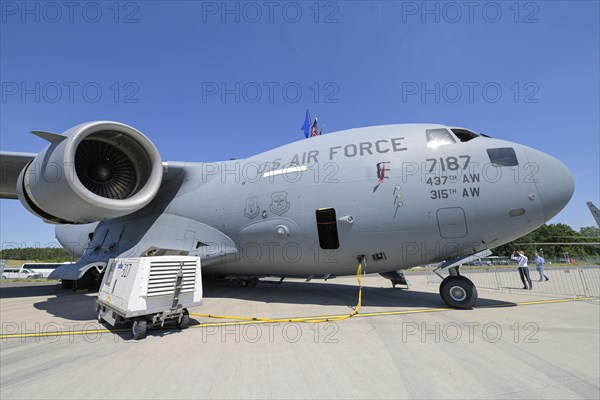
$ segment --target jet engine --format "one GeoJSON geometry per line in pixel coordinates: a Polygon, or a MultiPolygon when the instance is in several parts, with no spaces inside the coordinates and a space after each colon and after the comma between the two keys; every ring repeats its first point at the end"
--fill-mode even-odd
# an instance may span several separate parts
{"type": "Polygon", "coordinates": [[[38,132],[33,133],[49,141],[50,145],[37,155],[21,172],[17,182],[17,191],[19,199],[29,211],[50,223],[86,223],[119,217],[138,211],[149,203],[156,195],[161,185],[163,170],[161,159],[158,151],[152,142],[142,133],[131,127],[117,122],[99,121],[85,123],[74,127],[61,134],[38,132]]]}

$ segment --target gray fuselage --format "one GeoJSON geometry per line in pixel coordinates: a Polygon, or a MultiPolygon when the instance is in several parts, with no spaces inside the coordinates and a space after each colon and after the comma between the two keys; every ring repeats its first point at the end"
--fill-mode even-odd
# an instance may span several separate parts
{"type": "Polygon", "coordinates": [[[114,246],[103,253],[110,255],[145,255],[148,249],[178,249],[179,253],[202,255],[204,273],[224,275],[231,274],[258,276],[320,276],[354,274],[358,256],[366,256],[368,272],[384,272],[437,262],[495,247],[515,239],[537,228],[554,216],[570,199],[574,187],[572,175],[561,162],[532,148],[454,128],[458,136],[448,126],[416,124],[379,126],[342,131],[295,142],[246,159],[209,163],[165,163],[165,174],[177,174],[149,206],[131,215],[87,226],[59,227],[56,234],[61,243],[84,242],[83,235],[93,227],[95,246],[114,246]],[[215,234],[209,233],[199,225],[214,228],[215,234]]]}

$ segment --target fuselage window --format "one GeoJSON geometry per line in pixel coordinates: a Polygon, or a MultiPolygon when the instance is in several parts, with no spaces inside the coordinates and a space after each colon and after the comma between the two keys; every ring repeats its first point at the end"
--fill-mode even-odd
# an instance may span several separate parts
{"type": "Polygon", "coordinates": [[[446,145],[454,144],[456,141],[452,135],[448,130],[444,129],[430,129],[426,131],[427,146],[431,148],[435,148],[446,145]]]}
{"type": "Polygon", "coordinates": [[[503,167],[514,166],[518,166],[518,161],[515,152],[513,148],[496,148],[492,149],[486,149],[491,162],[493,165],[503,167]]]}
{"type": "Polygon", "coordinates": [[[325,208],[316,210],[316,217],[320,247],[323,249],[335,249],[339,248],[339,242],[335,209],[331,208],[325,208]]]}

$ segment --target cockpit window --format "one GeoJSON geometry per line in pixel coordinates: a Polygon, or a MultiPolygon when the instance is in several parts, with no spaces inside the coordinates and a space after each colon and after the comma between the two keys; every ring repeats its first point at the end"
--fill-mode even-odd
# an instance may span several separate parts
{"type": "Polygon", "coordinates": [[[451,130],[458,138],[461,142],[466,142],[478,137],[479,137],[479,135],[475,133],[465,129],[451,129],[451,130]]]}
{"type": "Polygon", "coordinates": [[[445,129],[430,129],[426,131],[427,146],[431,148],[435,148],[446,145],[454,144],[456,141],[449,131],[445,129]]]}
{"type": "Polygon", "coordinates": [[[492,149],[486,149],[491,162],[493,165],[502,167],[505,166],[518,166],[518,161],[515,152],[513,148],[496,148],[492,149]]]}

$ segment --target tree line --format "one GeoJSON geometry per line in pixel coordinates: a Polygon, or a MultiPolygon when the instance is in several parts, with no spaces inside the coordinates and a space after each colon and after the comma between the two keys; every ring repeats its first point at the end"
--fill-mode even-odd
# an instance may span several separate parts
{"type": "Polygon", "coordinates": [[[11,248],[0,251],[0,259],[11,260],[23,260],[43,262],[61,262],[72,261],[73,257],[63,248],[54,248],[48,247],[44,248],[38,247],[26,247],[24,248],[11,248]]]}
{"type": "Polygon", "coordinates": [[[546,224],[526,235],[518,239],[504,245],[492,249],[493,255],[509,255],[516,250],[524,250],[530,257],[536,251],[542,253],[545,258],[580,258],[600,256],[600,246],[596,245],[574,245],[569,243],[596,243],[600,242],[600,228],[591,226],[589,227],[582,227],[578,232],[565,224],[560,223],[556,224],[546,224]],[[543,243],[557,243],[555,244],[545,244],[543,243]]]}

